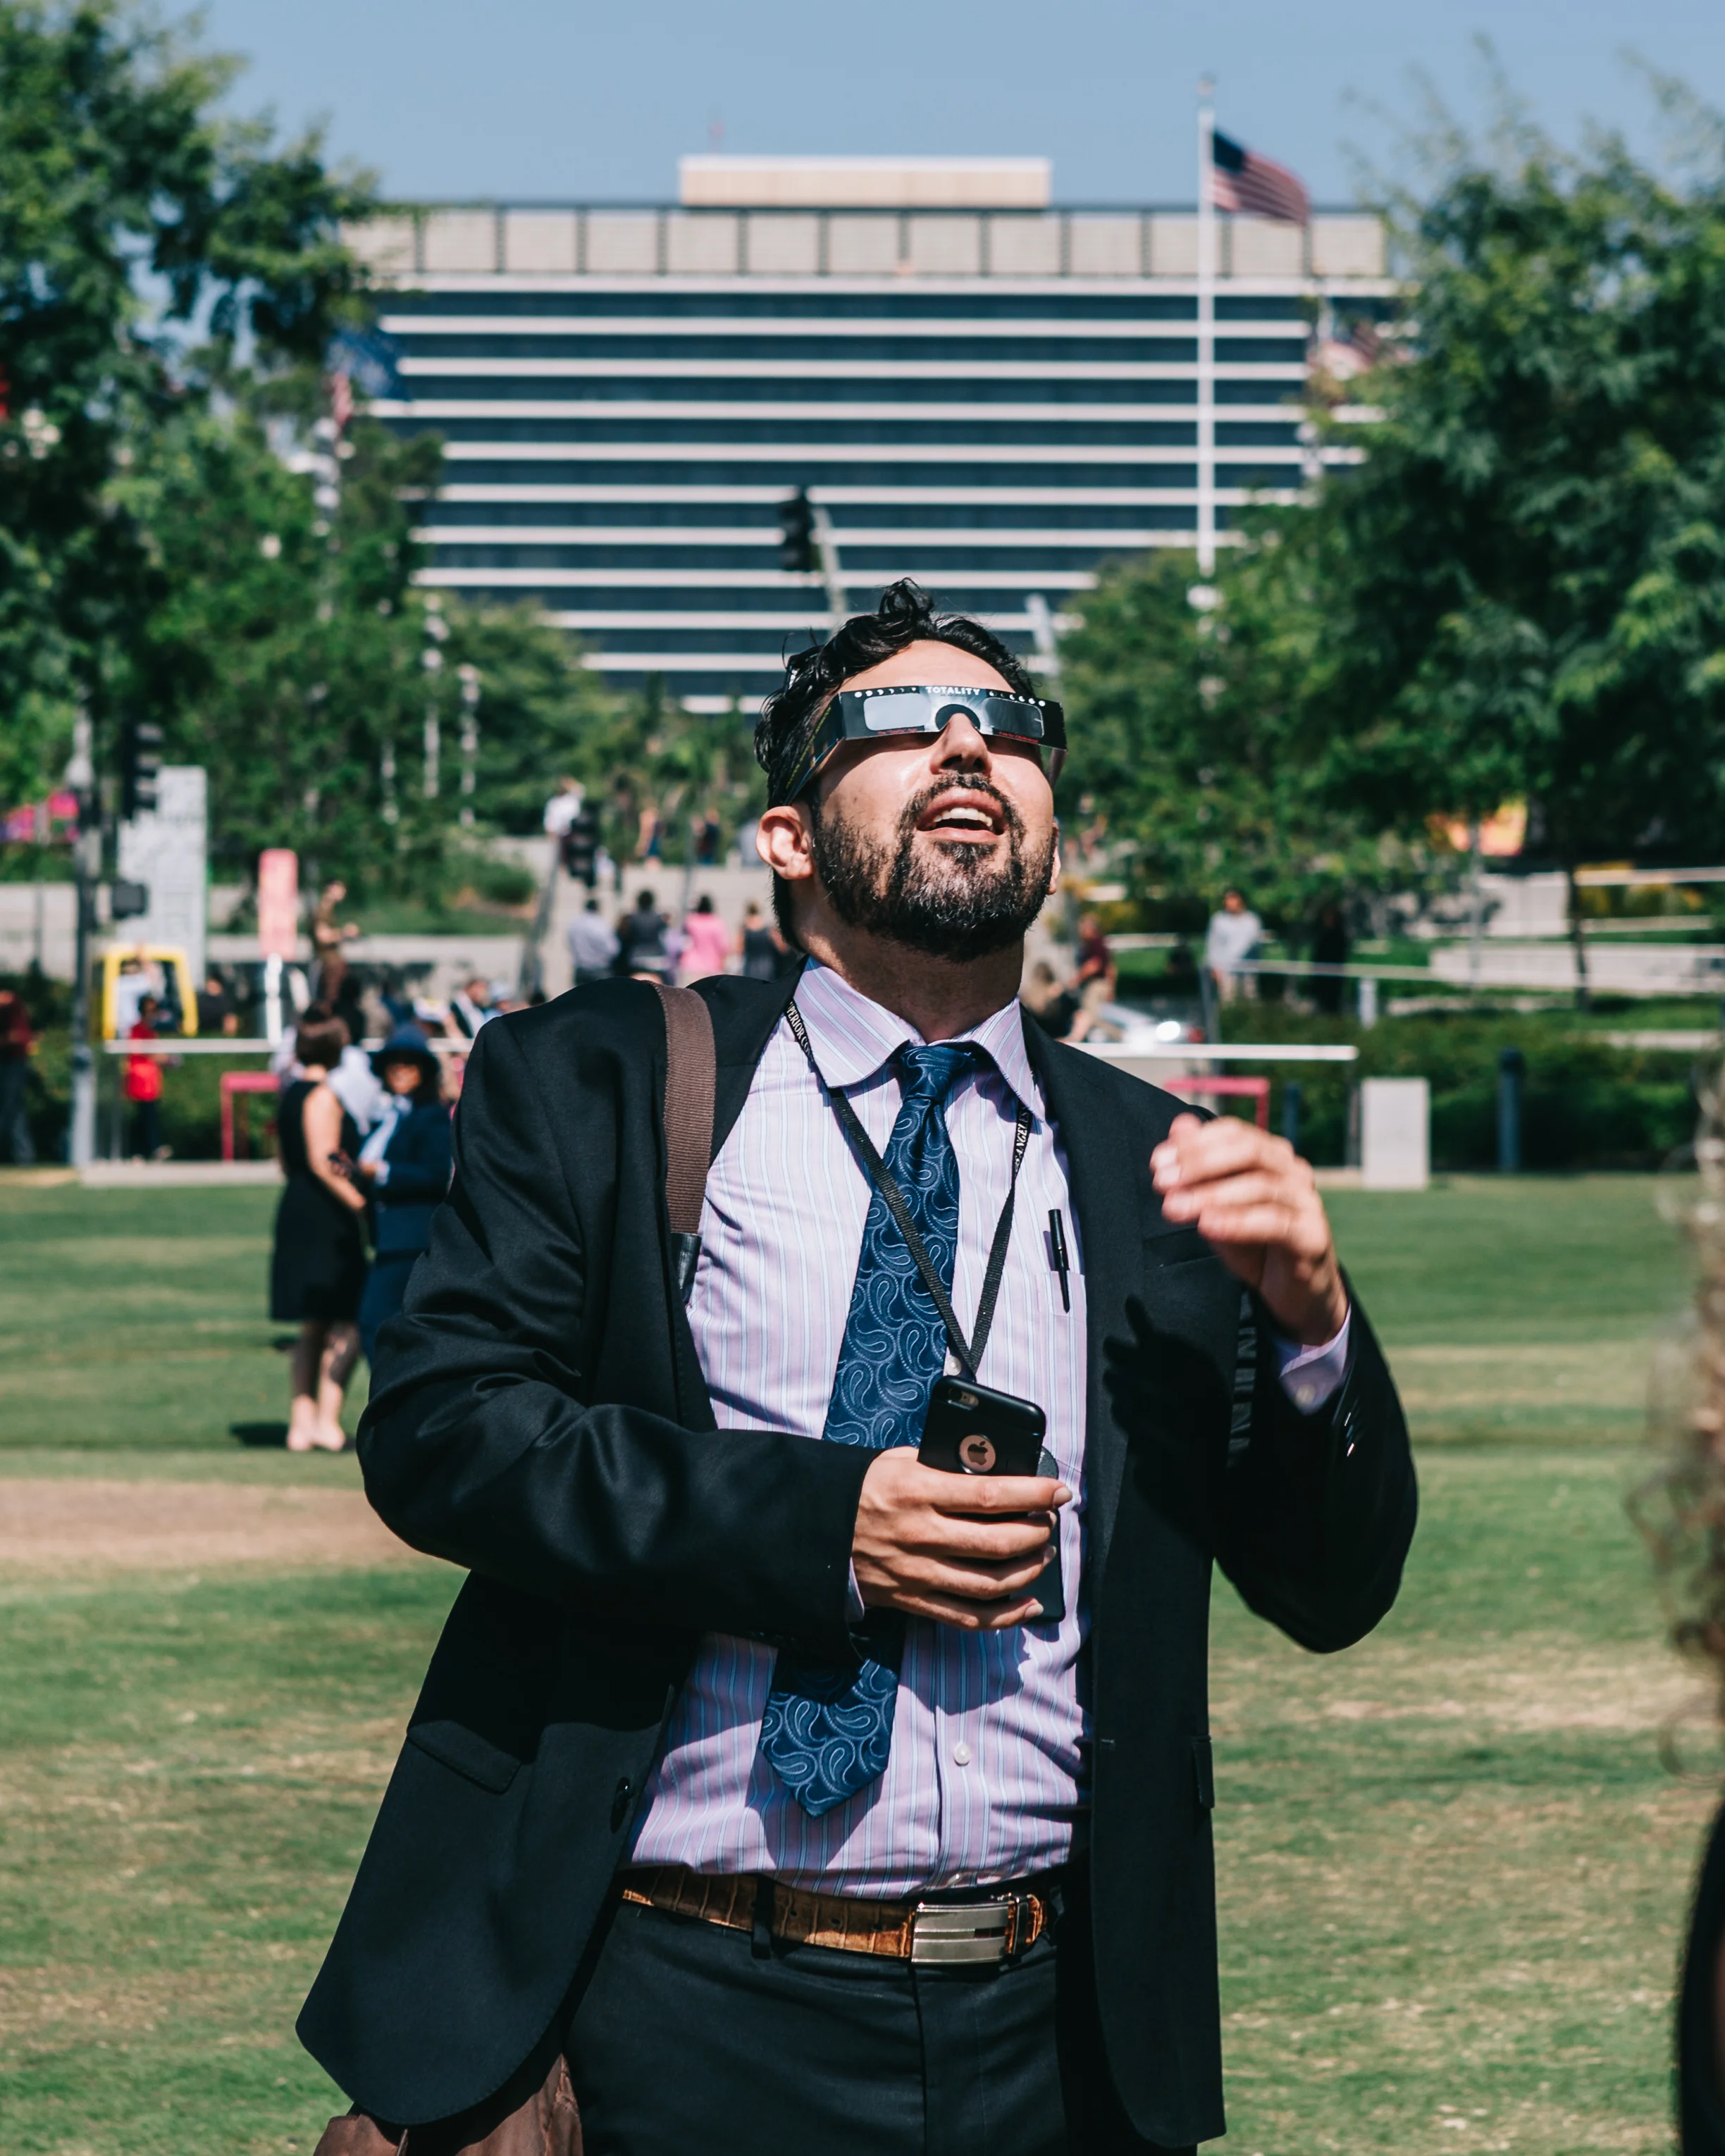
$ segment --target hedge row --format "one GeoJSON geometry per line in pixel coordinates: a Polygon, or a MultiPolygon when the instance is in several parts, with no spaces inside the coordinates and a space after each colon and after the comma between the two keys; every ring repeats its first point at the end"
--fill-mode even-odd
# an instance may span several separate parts
{"type": "Polygon", "coordinates": [[[1349,1020],[1307,1017],[1263,1004],[1231,1006],[1225,1030],[1235,1040],[1348,1041],[1360,1050],[1353,1065],[1232,1065],[1227,1068],[1271,1076],[1272,1125],[1281,1129],[1286,1084],[1296,1081],[1301,1090],[1301,1151],[1317,1165],[1339,1165],[1346,1157],[1350,1090],[1365,1077],[1423,1076],[1430,1083],[1432,1165],[1444,1170],[1487,1168],[1496,1165],[1498,1058],[1504,1048],[1519,1049],[1526,1061],[1522,1116],[1522,1159],[1528,1168],[1655,1168],[1694,1139],[1698,1057],[1688,1053],[1618,1048],[1555,1017],[1434,1014],[1385,1020],[1365,1030],[1349,1020]]]}

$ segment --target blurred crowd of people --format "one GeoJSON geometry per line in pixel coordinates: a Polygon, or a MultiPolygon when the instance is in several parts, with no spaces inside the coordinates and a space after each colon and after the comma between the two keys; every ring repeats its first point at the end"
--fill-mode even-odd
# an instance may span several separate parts
{"type": "Polygon", "coordinates": [[[683,984],[729,972],[768,980],[802,963],[757,902],[747,904],[740,929],[732,930],[716,910],[711,895],[701,894],[679,925],[660,910],[655,892],[644,889],[614,922],[594,896],[567,930],[576,985],[619,976],[683,984]]]}

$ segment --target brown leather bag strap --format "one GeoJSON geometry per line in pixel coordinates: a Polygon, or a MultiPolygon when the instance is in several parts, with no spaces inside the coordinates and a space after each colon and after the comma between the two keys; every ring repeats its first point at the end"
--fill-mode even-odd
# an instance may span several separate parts
{"type": "MultiPolygon", "coordinates": [[[[654,982],[665,1014],[667,1052],[664,1121],[666,1142],[665,1192],[670,1226],[679,1245],[687,1239],[697,1244],[713,1132],[716,1070],[715,1043],[711,1014],[703,998],[692,990],[654,982]]],[[[686,1268],[690,1280],[693,1273],[692,1253],[686,1268]]],[[[679,1250],[679,1270],[683,1271],[683,1256],[679,1250]]]]}

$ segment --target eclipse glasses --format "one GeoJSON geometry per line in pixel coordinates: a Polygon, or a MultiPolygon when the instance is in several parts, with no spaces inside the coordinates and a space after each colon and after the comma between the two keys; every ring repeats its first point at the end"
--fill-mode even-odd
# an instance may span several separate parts
{"type": "Polygon", "coordinates": [[[802,792],[829,755],[844,742],[877,741],[906,735],[940,735],[955,718],[966,718],[984,736],[1022,741],[1050,749],[1050,779],[1057,779],[1065,756],[1066,735],[1061,704],[983,688],[930,685],[842,691],[834,697],[774,794],[778,801],[791,801],[802,792]]]}

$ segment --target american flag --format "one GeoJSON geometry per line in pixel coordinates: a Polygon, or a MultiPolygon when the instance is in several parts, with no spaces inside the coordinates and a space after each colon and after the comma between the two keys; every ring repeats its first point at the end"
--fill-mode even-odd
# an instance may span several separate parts
{"type": "Polygon", "coordinates": [[[1214,206],[1221,210],[1303,224],[1310,221],[1310,199],[1304,184],[1288,169],[1253,152],[1218,131],[1213,133],[1210,196],[1214,206]]]}

